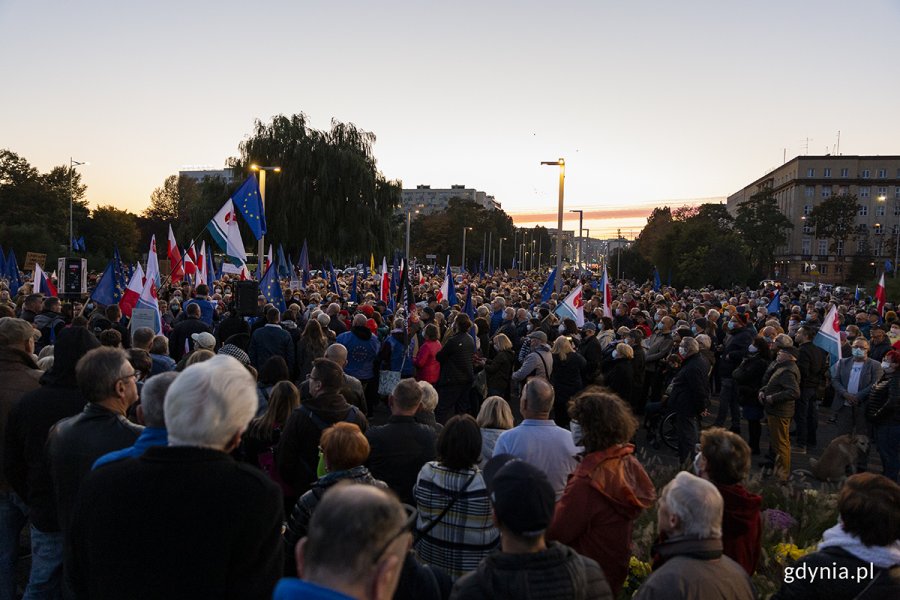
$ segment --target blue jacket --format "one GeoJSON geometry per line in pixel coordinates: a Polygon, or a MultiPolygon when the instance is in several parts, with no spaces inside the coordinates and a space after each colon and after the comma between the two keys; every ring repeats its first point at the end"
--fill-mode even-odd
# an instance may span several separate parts
{"type": "Polygon", "coordinates": [[[412,354],[414,345],[412,341],[407,345],[392,335],[385,340],[384,344],[390,347],[390,361],[389,370],[394,371],[400,371],[402,377],[412,377],[414,373],[414,367],[412,354]],[[404,362],[404,354],[406,355],[404,362]]]}
{"type": "Polygon", "coordinates": [[[289,578],[283,578],[278,583],[273,594],[273,600],[352,600],[352,598],[342,593],[307,582],[299,579],[289,578]]]}
{"type": "Polygon", "coordinates": [[[167,446],[167,428],[145,427],[135,442],[134,445],[123,449],[107,453],[96,460],[91,469],[95,471],[98,467],[127,458],[135,458],[143,455],[147,448],[155,446],[167,446]]]}
{"type": "Polygon", "coordinates": [[[251,363],[256,369],[260,369],[268,359],[274,356],[280,356],[285,359],[289,369],[294,369],[294,344],[291,335],[277,324],[268,324],[253,332],[248,353],[251,363]]]}
{"type": "Polygon", "coordinates": [[[367,327],[352,327],[351,331],[345,332],[337,336],[336,341],[347,348],[348,362],[344,370],[346,374],[351,375],[363,381],[372,380],[375,375],[375,365],[380,349],[380,341],[376,338],[367,327]]]}
{"type": "Polygon", "coordinates": [[[491,314],[490,325],[490,331],[492,337],[495,334],[502,324],[503,320],[504,310],[498,310],[500,311],[495,311],[491,314]]]}
{"type": "Polygon", "coordinates": [[[201,311],[201,315],[200,320],[212,327],[216,303],[202,298],[193,298],[184,304],[183,310],[186,310],[187,306],[191,304],[199,304],[201,311]]]}

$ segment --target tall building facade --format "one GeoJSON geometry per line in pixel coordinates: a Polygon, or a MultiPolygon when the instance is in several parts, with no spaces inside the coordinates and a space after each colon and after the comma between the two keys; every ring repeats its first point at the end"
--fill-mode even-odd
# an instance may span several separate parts
{"type": "Polygon", "coordinates": [[[777,278],[790,281],[813,281],[821,283],[844,283],[854,255],[864,252],[867,241],[872,257],[871,263],[873,274],[883,267],[885,260],[894,260],[900,238],[900,156],[868,156],[827,155],[823,156],[798,156],[756,180],[727,198],[728,212],[736,216],[738,206],[760,191],[766,189],[771,190],[781,211],[794,225],[786,244],[777,250],[771,272],[777,278]],[[832,247],[833,240],[819,236],[817,227],[809,225],[806,219],[815,207],[832,196],[855,195],[859,201],[856,221],[857,233],[832,247]]]}
{"type": "Polygon", "coordinates": [[[234,174],[232,168],[218,169],[201,168],[193,169],[188,168],[179,172],[179,177],[188,178],[200,183],[207,178],[212,179],[221,178],[225,183],[230,184],[234,182],[234,174]]]}
{"type": "Polygon", "coordinates": [[[403,189],[401,193],[401,204],[399,212],[416,212],[420,215],[426,216],[443,211],[449,206],[450,199],[457,198],[471,201],[488,210],[500,210],[500,203],[492,196],[472,188],[468,188],[464,185],[453,185],[449,188],[433,188],[429,185],[419,185],[414,189],[403,189]]]}

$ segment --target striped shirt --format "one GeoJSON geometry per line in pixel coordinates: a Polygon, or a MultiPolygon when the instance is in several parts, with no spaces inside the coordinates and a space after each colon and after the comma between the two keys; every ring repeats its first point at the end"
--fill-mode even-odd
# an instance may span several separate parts
{"type": "MultiPolygon", "coordinates": [[[[474,478],[440,522],[419,540],[415,547],[419,558],[426,563],[443,570],[455,579],[477,567],[480,561],[497,547],[499,540],[499,533],[492,523],[491,506],[482,473],[476,468],[474,478]]],[[[433,520],[438,517],[450,501],[465,484],[473,473],[472,469],[457,471],[449,469],[434,461],[425,464],[420,471],[414,492],[419,515],[417,529],[421,531],[433,520]]]]}

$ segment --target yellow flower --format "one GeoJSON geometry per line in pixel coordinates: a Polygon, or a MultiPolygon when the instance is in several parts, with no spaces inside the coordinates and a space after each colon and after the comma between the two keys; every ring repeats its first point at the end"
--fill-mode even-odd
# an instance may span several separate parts
{"type": "Polygon", "coordinates": [[[774,553],[778,562],[783,563],[788,557],[791,561],[795,562],[815,549],[811,547],[802,549],[791,543],[779,543],[774,548],[774,553]]]}
{"type": "Polygon", "coordinates": [[[629,560],[629,574],[636,577],[644,578],[650,575],[652,568],[650,563],[642,561],[635,556],[631,556],[629,560]]]}

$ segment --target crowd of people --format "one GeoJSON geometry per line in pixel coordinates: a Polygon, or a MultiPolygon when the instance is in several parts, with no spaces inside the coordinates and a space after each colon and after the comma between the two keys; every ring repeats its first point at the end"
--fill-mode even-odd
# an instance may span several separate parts
{"type": "MultiPolygon", "coordinates": [[[[868,445],[841,476],[840,517],[807,564],[873,565],[872,578],[843,584],[835,598],[900,597],[900,320],[889,305],[883,315],[865,301],[785,288],[675,290],[621,281],[612,287],[610,305],[584,280],[583,321],[557,315],[558,304],[579,281],[573,273],[546,302],[541,301],[542,275],[489,277],[456,276],[457,304],[441,296],[442,276],[422,277],[409,294],[384,297],[375,278],[359,278],[350,303],[350,280],[314,280],[297,290],[285,283],[283,309],[260,296],[255,314],[238,313],[230,279],[214,284],[166,283],[159,291],[162,331],[130,326],[119,307],[41,296],[26,283],[15,297],[0,288],[0,600],[18,597],[16,573],[22,539],[30,539],[30,568],[24,598],[221,597],[248,598],[616,598],[628,578],[634,522],[655,507],[658,530],[652,573],[638,590],[637,598],[753,598],[752,576],[760,562],[763,499],[743,487],[756,459],[767,477],[791,486],[792,455],[821,452],[830,441],[818,432],[819,420],[832,419],[839,435],[874,440],[883,473],[869,473],[868,445]],[[658,423],[674,417],[678,459],[685,470],[657,490],[636,454],[636,445],[658,446],[658,423]],[[834,306],[840,322],[843,358],[831,357],[814,342],[823,319],[834,306]]],[[[820,598],[823,583],[797,579],[777,592],[782,598],[820,598]]]]}

